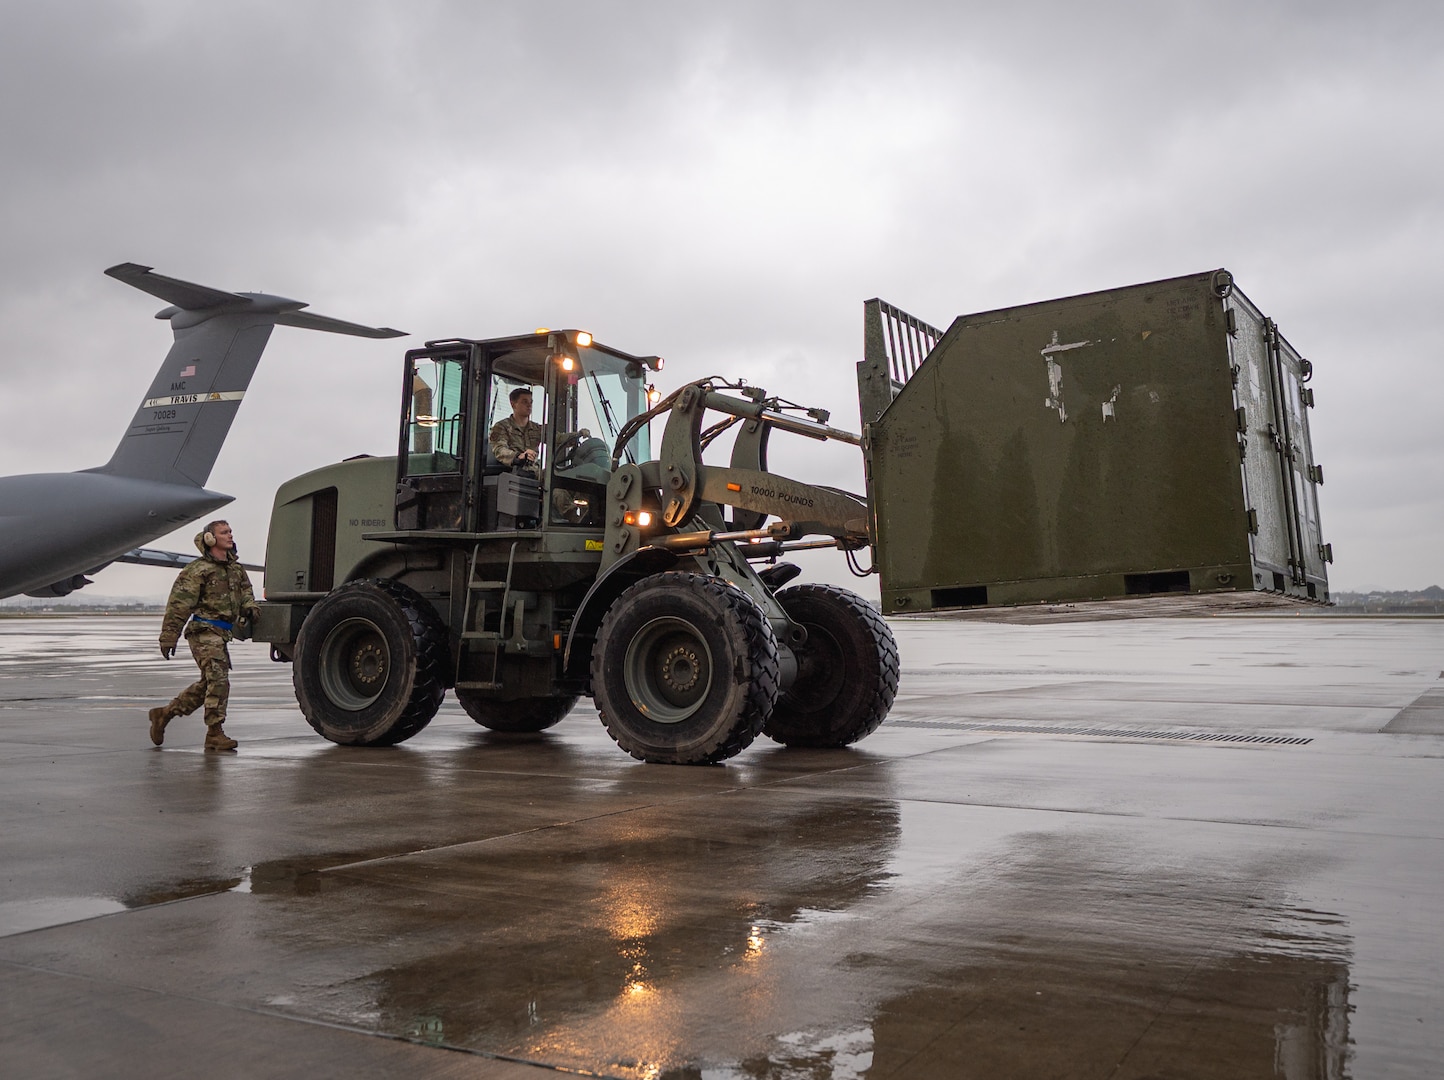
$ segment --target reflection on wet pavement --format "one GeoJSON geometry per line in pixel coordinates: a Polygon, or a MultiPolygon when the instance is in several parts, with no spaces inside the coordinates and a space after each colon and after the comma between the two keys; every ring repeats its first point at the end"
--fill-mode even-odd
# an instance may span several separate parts
{"type": "Polygon", "coordinates": [[[89,919],[124,910],[127,905],[106,897],[59,897],[49,896],[26,900],[15,900],[0,902],[0,937],[89,919]]]}
{"type": "MultiPolygon", "coordinates": [[[[90,666],[64,638],[19,647],[0,626],[0,660],[14,673],[0,706],[5,830],[0,843],[0,1003],[16,1032],[41,1031],[66,999],[75,1046],[109,1037],[77,994],[145,990],[158,1023],[177,1000],[213,1005],[238,1042],[264,1017],[269,1039],[313,1044],[318,1026],[409,1041],[439,1072],[512,1078],[533,1067],[638,1080],[797,1080],[900,1077],[1282,1077],[1292,1080],[1428,1075],[1444,1051],[1439,923],[1444,911],[1444,743],[1424,733],[1378,733],[1438,678],[1444,624],[1212,619],[1095,627],[899,626],[909,671],[895,725],[845,753],[756,748],[720,769],[645,767],[620,756],[586,708],[546,735],[506,740],[478,729],[452,708],[405,747],[365,752],[316,741],[286,699],[287,668],[238,656],[236,729],[244,748],[235,758],[148,748],[133,705],[169,685],[162,664],[90,666]],[[1059,730],[1087,729],[1104,703],[1113,729],[1265,734],[1309,741],[1258,743],[1054,734],[1036,718],[1051,715],[1059,730]],[[31,668],[60,657],[107,703],[35,699],[31,668]],[[961,726],[1009,719],[1014,704],[1030,731],[1002,733],[961,726]],[[1241,665],[1271,649],[1309,660],[1241,665]],[[30,985],[56,980],[43,1016],[30,985]],[[956,725],[907,726],[940,715],[956,725]]],[[[395,1044],[363,1038],[348,1071],[363,1075],[374,1046],[395,1044]]],[[[84,647],[127,649],[96,631],[84,647]]],[[[146,1045],[163,1062],[170,1031],[146,1045]]],[[[42,1053],[22,1036],[14,1053],[42,1053]]]]}
{"type": "MultiPolygon", "coordinates": [[[[694,836],[665,828],[632,837],[626,858],[580,850],[471,852],[423,859],[414,876],[427,890],[490,882],[498,895],[432,896],[424,917],[457,925],[442,950],[375,972],[333,999],[334,1019],[452,1046],[629,1077],[908,1076],[1067,1075],[1067,1056],[1164,1065],[1190,1053],[1226,1049],[1216,1068],[1193,1068],[1190,1075],[1253,1076],[1320,1077],[1342,1076],[1347,1050],[1350,941],[1339,919],[1298,909],[1266,887],[1271,859],[1219,857],[1189,873],[1162,851],[1142,866],[1138,845],[1102,831],[1068,838],[995,832],[965,880],[946,876],[917,889],[875,859],[838,881],[833,849],[816,861],[804,842],[774,868],[762,846],[737,859],[694,836]],[[459,929],[473,909],[487,913],[502,930],[483,922],[467,933],[459,929]],[[536,877],[538,859],[553,868],[545,884],[536,877]],[[1066,1045],[1048,1038],[1066,1029],[1066,1045]]],[[[833,839],[846,854],[885,853],[899,841],[899,818],[887,804],[860,807],[833,839]]],[[[401,866],[382,875],[345,869],[323,876],[331,903],[377,908],[376,883],[408,880],[401,866]]],[[[394,938],[409,934],[401,922],[376,928],[394,938]]],[[[1150,1075],[1142,1064],[1119,1075],[1150,1075]]]]}

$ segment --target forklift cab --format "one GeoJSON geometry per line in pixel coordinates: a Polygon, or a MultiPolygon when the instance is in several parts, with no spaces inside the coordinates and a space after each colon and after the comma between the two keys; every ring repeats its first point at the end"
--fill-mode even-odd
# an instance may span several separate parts
{"type": "Polygon", "coordinates": [[[548,331],[522,337],[482,340],[459,339],[433,342],[407,353],[395,509],[397,531],[509,532],[569,528],[601,529],[605,494],[614,448],[623,462],[642,462],[650,457],[649,431],[645,425],[620,449],[615,444],[623,425],[648,408],[647,374],[660,368],[660,358],[638,358],[594,343],[584,331],[548,331]],[[521,388],[532,394],[531,421],[540,428],[535,464],[502,464],[493,451],[493,432],[514,413],[510,395],[521,388]]]}

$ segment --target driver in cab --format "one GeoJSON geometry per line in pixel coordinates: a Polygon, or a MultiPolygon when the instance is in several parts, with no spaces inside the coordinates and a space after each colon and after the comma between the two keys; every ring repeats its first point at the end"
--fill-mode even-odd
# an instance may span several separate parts
{"type": "Polygon", "coordinates": [[[536,474],[538,449],[544,438],[543,427],[531,420],[533,397],[531,390],[525,387],[518,387],[509,394],[512,415],[504,418],[492,426],[489,437],[491,452],[501,464],[515,470],[536,474]]]}
{"type": "MultiPolygon", "coordinates": [[[[531,420],[533,397],[531,389],[519,386],[508,395],[513,413],[493,425],[489,434],[490,450],[498,462],[514,471],[535,477],[539,476],[538,449],[545,437],[543,427],[531,420]]],[[[587,427],[563,436],[558,447],[558,475],[605,487],[609,476],[607,445],[600,440],[592,438],[587,427]]],[[[552,492],[554,516],[557,521],[579,524],[593,517],[602,504],[596,495],[589,496],[560,485],[552,492]]]]}

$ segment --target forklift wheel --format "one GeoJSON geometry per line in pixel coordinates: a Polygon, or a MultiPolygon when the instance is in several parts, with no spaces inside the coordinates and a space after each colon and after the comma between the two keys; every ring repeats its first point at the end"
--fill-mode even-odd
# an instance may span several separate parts
{"type": "Polygon", "coordinates": [[[754,600],[723,579],[690,573],[669,572],[642,579],[620,595],[602,621],[592,655],[591,682],[603,725],[620,747],[641,761],[701,765],[718,762],[745,749],[762,729],[778,695],[778,652],[770,624],[754,600]]]}
{"type": "Polygon", "coordinates": [[[470,717],[478,724],[493,731],[508,733],[534,733],[550,728],[561,721],[577,703],[578,695],[533,698],[505,701],[500,701],[463,690],[456,690],[457,700],[470,717]]]}
{"type": "Polygon", "coordinates": [[[869,602],[848,590],[829,585],[807,584],[783,590],[775,595],[790,619],[807,629],[806,644],[795,648],[798,660],[798,676],[776,703],[764,730],[775,741],[795,747],[841,747],[857,741],[874,731],[888,714],[899,686],[899,652],[888,624],[869,602]]]}
{"type": "Polygon", "coordinates": [[[347,582],[324,597],[306,617],[297,640],[292,679],[301,711],[313,728],[330,741],[345,745],[380,746],[398,744],[423,729],[444,700],[448,653],[446,629],[430,604],[412,590],[387,578],[347,582]]]}

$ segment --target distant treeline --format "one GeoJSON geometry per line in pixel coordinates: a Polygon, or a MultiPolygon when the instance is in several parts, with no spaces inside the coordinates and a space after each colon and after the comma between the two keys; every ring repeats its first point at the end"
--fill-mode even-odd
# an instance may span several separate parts
{"type": "Polygon", "coordinates": [[[162,614],[165,609],[165,604],[152,601],[113,601],[102,598],[90,603],[23,597],[0,601],[0,616],[25,616],[41,614],[162,614]]]}
{"type": "Polygon", "coordinates": [[[1376,614],[1444,614],[1444,589],[1437,585],[1433,585],[1423,590],[1413,591],[1379,591],[1367,593],[1349,592],[1334,592],[1333,597],[1336,611],[1376,614]]]}

